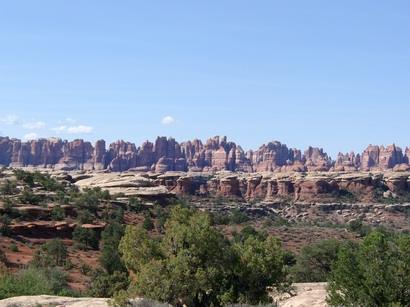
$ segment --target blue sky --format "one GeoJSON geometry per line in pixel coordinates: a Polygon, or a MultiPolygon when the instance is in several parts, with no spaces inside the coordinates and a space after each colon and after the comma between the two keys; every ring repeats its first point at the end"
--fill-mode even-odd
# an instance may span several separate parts
{"type": "Polygon", "coordinates": [[[36,1],[16,1],[2,1],[0,10],[0,134],[21,138],[57,136],[68,139],[81,138],[92,140],[105,138],[108,142],[121,138],[139,144],[158,135],[172,136],[179,140],[224,135],[250,149],[272,140],[279,140],[292,147],[305,148],[309,145],[323,147],[331,154],[352,149],[360,151],[370,143],[410,145],[410,1],[240,1],[108,1],[104,0],[36,1]]]}

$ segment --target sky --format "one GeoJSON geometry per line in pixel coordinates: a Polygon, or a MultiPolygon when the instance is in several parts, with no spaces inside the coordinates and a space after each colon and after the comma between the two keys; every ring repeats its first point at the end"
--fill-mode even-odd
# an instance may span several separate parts
{"type": "Polygon", "coordinates": [[[338,151],[361,151],[369,144],[395,144],[410,147],[410,1],[394,1],[346,0],[342,1],[314,0],[265,1],[221,0],[198,1],[76,0],[24,1],[0,1],[0,135],[26,139],[56,136],[67,140],[82,138],[93,141],[103,138],[109,142],[122,139],[140,144],[147,139],[154,140],[158,135],[171,136],[181,141],[197,138],[204,139],[216,135],[226,135],[245,149],[257,149],[261,144],[276,140],[304,150],[309,145],[323,148],[334,157],[338,151]]]}

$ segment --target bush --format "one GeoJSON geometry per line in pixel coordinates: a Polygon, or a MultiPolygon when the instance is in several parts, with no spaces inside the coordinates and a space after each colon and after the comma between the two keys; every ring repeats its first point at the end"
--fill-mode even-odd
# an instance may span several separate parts
{"type": "Polygon", "coordinates": [[[19,197],[20,202],[26,204],[38,205],[43,200],[41,196],[35,194],[31,191],[27,189],[26,188],[20,196],[19,197]]]}
{"type": "Polygon", "coordinates": [[[15,243],[11,243],[13,244],[10,244],[9,249],[13,252],[18,252],[19,250],[16,244],[15,243]]]}
{"type": "Polygon", "coordinates": [[[64,209],[59,206],[54,206],[51,212],[51,218],[56,221],[60,221],[65,219],[66,216],[65,213],[64,209]]]}
{"type": "Polygon", "coordinates": [[[126,270],[119,253],[118,248],[119,243],[124,233],[124,228],[121,224],[113,222],[115,223],[108,224],[102,233],[102,254],[100,258],[100,262],[102,266],[107,272],[111,274],[117,271],[121,272],[125,272],[126,270]]]}
{"type": "Polygon", "coordinates": [[[410,283],[410,235],[392,235],[377,231],[372,231],[360,245],[349,242],[342,246],[338,254],[338,258],[334,265],[330,278],[328,289],[328,303],[332,306],[407,306],[410,301],[410,293],[408,290],[410,283]]]}
{"type": "Polygon", "coordinates": [[[139,213],[143,211],[144,211],[144,206],[141,200],[136,197],[130,197],[129,200],[128,208],[129,210],[134,212],[139,213]]]}
{"type": "Polygon", "coordinates": [[[269,301],[267,286],[273,286],[282,290],[287,287],[283,252],[278,241],[272,237],[261,237],[250,234],[243,242],[231,242],[224,237],[222,233],[212,226],[210,216],[206,213],[199,212],[176,206],[171,210],[171,214],[165,225],[165,234],[161,240],[155,237],[150,237],[147,231],[139,226],[127,226],[126,230],[119,247],[124,262],[129,270],[139,278],[132,281],[129,290],[129,296],[140,296],[155,300],[191,306],[219,306],[228,303],[244,302],[253,303],[269,301]]]}
{"type": "Polygon", "coordinates": [[[249,217],[244,213],[242,212],[238,209],[233,209],[230,216],[230,223],[233,224],[241,224],[246,222],[249,221],[249,217]]]}
{"type": "Polygon", "coordinates": [[[267,237],[268,236],[266,232],[260,232],[255,229],[251,226],[247,225],[249,226],[246,226],[241,230],[239,234],[235,234],[234,236],[234,240],[237,242],[243,243],[244,242],[250,237],[255,237],[261,240],[265,240],[267,237]]]}
{"type": "Polygon", "coordinates": [[[23,270],[14,275],[10,274],[6,274],[0,277],[0,299],[3,299],[11,297],[27,295],[58,295],[68,292],[67,279],[67,275],[63,272],[57,269],[45,269],[29,268],[24,270],[23,270]]]}
{"type": "Polygon", "coordinates": [[[295,266],[291,270],[293,277],[296,282],[323,282],[327,280],[333,264],[337,259],[337,255],[341,245],[341,241],[331,240],[326,240],[303,247],[300,253],[297,257],[295,266]]]}
{"type": "Polygon", "coordinates": [[[36,252],[33,257],[32,264],[37,267],[47,267],[60,266],[64,266],[66,262],[68,254],[66,247],[61,239],[54,239],[42,245],[36,252]]]}
{"type": "Polygon", "coordinates": [[[11,220],[9,216],[6,214],[2,214],[4,215],[0,215],[0,234],[5,236],[10,235],[11,230],[10,229],[11,220]]]}
{"type": "Polygon", "coordinates": [[[7,259],[4,252],[1,250],[0,251],[0,263],[6,263],[7,261],[7,259]]]}
{"type": "Polygon", "coordinates": [[[148,231],[154,230],[155,226],[152,220],[149,216],[146,216],[143,222],[143,228],[148,231]]]}
{"type": "Polygon", "coordinates": [[[43,174],[37,171],[33,172],[29,172],[19,169],[15,169],[14,171],[15,177],[16,175],[17,180],[22,181],[27,185],[31,187],[35,186],[36,183],[42,186],[45,190],[50,191],[59,191],[64,189],[64,188],[61,183],[59,183],[56,179],[52,178],[49,174],[43,174]]]}
{"type": "Polygon", "coordinates": [[[78,226],[74,229],[73,234],[73,239],[75,243],[75,246],[80,249],[98,249],[99,241],[97,235],[95,231],[91,229],[80,227],[82,226],[78,226]]]}
{"type": "Polygon", "coordinates": [[[13,181],[6,179],[2,185],[1,185],[0,189],[0,193],[4,195],[12,195],[18,193],[18,191],[17,186],[15,181],[13,181]]]}
{"type": "Polygon", "coordinates": [[[353,220],[348,223],[347,227],[349,231],[354,232],[358,234],[362,237],[366,236],[371,231],[371,227],[367,225],[364,225],[362,221],[358,219],[354,220],[353,220]]]}
{"type": "Polygon", "coordinates": [[[101,270],[96,270],[93,275],[91,279],[91,283],[89,288],[87,294],[93,297],[99,297],[103,298],[112,297],[121,290],[127,289],[129,284],[128,275],[124,272],[115,272],[110,274],[105,271],[101,270]]]}

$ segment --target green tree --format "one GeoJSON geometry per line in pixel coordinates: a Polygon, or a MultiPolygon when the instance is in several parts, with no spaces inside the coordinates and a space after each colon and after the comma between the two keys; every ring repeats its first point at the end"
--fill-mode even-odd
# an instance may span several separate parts
{"type": "Polygon", "coordinates": [[[32,262],[33,265],[39,267],[44,267],[63,266],[66,262],[68,254],[66,247],[61,239],[54,239],[44,244],[35,252],[32,262]]]}
{"type": "Polygon", "coordinates": [[[285,290],[288,285],[286,282],[287,277],[287,273],[284,268],[284,254],[279,242],[275,237],[267,237],[266,239],[262,239],[255,236],[250,236],[241,244],[234,245],[240,256],[239,266],[237,266],[239,278],[237,278],[239,285],[239,302],[245,303],[256,304],[269,301],[269,297],[266,288],[269,286],[273,286],[280,290],[285,290]]]}
{"type": "Polygon", "coordinates": [[[124,233],[124,227],[120,224],[116,222],[111,222],[113,223],[108,224],[102,233],[102,253],[100,258],[100,262],[103,268],[110,274],[112,274],[117,271],[120,272],[125,272],[126,270],[118,250],[118,246],[122,237],[124,233]]]}
{"type": "Polygon", "coordinates": [[[109,297],[113,297],[117,293],[122,290],[126,290],[129,284],[128,276],[126,272],[122,272],[116,271],[112,273],[109,273],[103,270],[96,270],[93,274],[91,279],[91,283],[89,288],[87,294],[92,297],[100,297],[104,298],[109,297]]]}
{"type": "Polygon", "coordinates": [[[146,216],[143,222],[143,228],[147,230],[148,231],[152,230],[156,227],[155,226],[150,216],[146,216]]]}
{"type": "Polygon", "coordinates": [[[42,269],[31,267],[32,268],[25,269],[15,274],[10,273],[0,276],[0,299],[3,299],[11,297],[27,295],[42,295],[46,294],[51,295],[73,295],[69,290],[67,283],[67,274],[56,268],[42,269]]]}
{"type": "Polygon", "coordinates": [[[78,226],[74,229],[73,234],[73,239],[76,243],[76,247],[82,249],[98,249],[99,243],[98,237],[96,233],[93,229],[90,229],[79,226],[78,226]]]}
{"type": "Polygon", "coordinates": [[[268,301],[267,286],[283,287],[286,275],[283,263],[283,252],[277,240],[272,237],[261,238],[250,234],[244,242],[233,243],[226,239],[221,232],[212,226],[211,219],[208,214],[191,210],[177,205],[171,211],[170,216],[164,227],[165,235],[160,239],[150,236],[147,231],[140,226],[128,226],[119,246],[124,262],[129,270],[133,272],[136,277],[132,281],[130,288],[130,295],[138,295],[148,298],[172,303],[176,305],[186,304],[190,306],[219,306],[232,302],[251,302],[268,301]]]}
{"type": "Polygon", "coordinates": [[[328,300],[330,305],[335,306],[407,306],[410,301],[410,293],[408,289],[410,282],[410,237],[407,235],[391,235],[378,231],[372,231],[359,246],[352,243],[348,243],[340,249],[337,260],[334,266],[331,276],[328,290],[329,294],[328,300]]]}
{"type": "Polygon", "coordinates": [[[54,220],[59,221],[64,220],[66,216],[65,213],[64,209],[60,206],[54,206],[51,212],[51,218],[54,220]]]}
{"type": "Polygon", "coordinates": [[[291,270],[294,278],[296,282],[326,282],[331,271],[333,263],[337,260],[337,256],[342,242],[335,240],[325,240],[320,242],[303,247],[296,259],[296,265],[291,270]]]}
{"type": "Polygon", "coordinates": [[[0,193],[4,195],[4,196],[8,195],[12,195],[17,193],[18,191],[17,186],[15,181],[12,181],[8,179],[6,179],[2,185],[0,187],[0,193]]]}

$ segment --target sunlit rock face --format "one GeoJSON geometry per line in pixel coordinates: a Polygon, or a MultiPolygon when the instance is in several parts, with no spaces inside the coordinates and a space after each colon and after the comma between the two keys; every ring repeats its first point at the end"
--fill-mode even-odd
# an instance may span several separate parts
{"type": "Polygon", "coordinates": [[[179,143],[174,138],[159,137],[153,142],[146,141],[139,148],[133,143],[121,140],[112,143],[106,148],[105,140],[98,140],[94,145],[81,139],[70,141],[63,140],[56,138],[32,140],[24,142],[20,140],[6,137],[0,137],[0,165],[19,167],[31,166],[66,170],[107,170],[117,172],[121,172],[129,170],[142,171],[152,171],[162,173],[169,171],[215,172],[220,171],[247,172],[314,172],[341,171],[350,172],[360,170],[366,171],[381,170],[407,171],[410,167],[410,147],[403,150],[395,145],[383,146],[369,145],[362,154],[348,153],[339,153],[333,161],[323,149],[315,147],[309,147],[304,151],[289,148],[276,140],[260,146],[257,150],[246,151],[239,145],[230,141],[225,137],[217,136],[209,139],[204,143],[197,139],[190,141],[179,143]]]}

